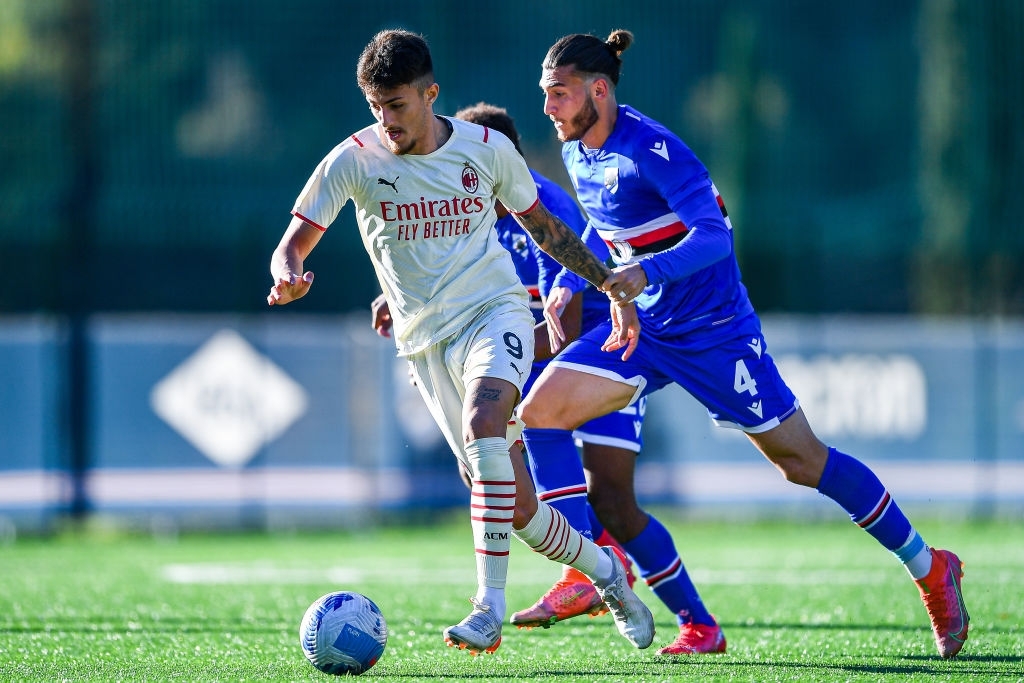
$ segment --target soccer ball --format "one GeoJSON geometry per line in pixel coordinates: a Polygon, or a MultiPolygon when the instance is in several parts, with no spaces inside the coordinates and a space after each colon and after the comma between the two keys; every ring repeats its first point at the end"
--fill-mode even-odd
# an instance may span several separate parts
{"type": "Polygon", "coordinates": [[[362,594],[350,591],[336,591],[322,596],[311,604],[303,616],[299,631],[301,647],[307,659],[319,670],[334,675],[359,675],[373,666],[382,654],[386,645],[388,633],[385,619],[376,604],[362,594]]]}

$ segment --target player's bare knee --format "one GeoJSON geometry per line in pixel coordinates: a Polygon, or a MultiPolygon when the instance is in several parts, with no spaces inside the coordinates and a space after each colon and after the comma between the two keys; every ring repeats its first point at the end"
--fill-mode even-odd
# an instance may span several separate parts
{"type": "Polygon", "coordinates": [[[520,403],[515,412],[529,428],[542,428],[544,421],[543,411],[536,411],[535,415],[534,403],[529,396],[520,403]]]}
{"type": "Polygon", "coordinates": [[[516,412],[529,428],[544,429],[572,429],[574,425],[569,424],[565,421],[563,412],[560,407],[544,400],[534,400],[530,396],[521,403],[516,412]]]}
{"type": "Polygon", "coordinates": [[[770,458],[774,465],[788,482],[813,488],[817,486],[822,471],[815,463],[796,453],[791,453],[784,455],[776,455],[770,458]]]}

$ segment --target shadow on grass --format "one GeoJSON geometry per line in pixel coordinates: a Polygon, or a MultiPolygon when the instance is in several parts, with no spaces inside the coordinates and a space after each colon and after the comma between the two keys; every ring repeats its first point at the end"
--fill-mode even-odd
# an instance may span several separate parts
{"type": "MultiPolygon", "coordinates": [[[[976,676],[990,677],[1004,675],[1011,672],[997,665],[1021,663],[1020,657],[1004,656],[977,656],[963,655],[951,660],[944,660],[938,657],[914,656],[897,657],[908,663],[879,664],[838,662],[834,660],[813,662],[781,658],[756,661],[737,660],[727,654],[702,657],[655,657],[641,661],[633,660],[616,664],[591,662],[586,671],[587,678],[618,677],[628,673],[641,679],[647,674],[667,673],[674,669],[678,673],[688,669],[687,676],[699,681],[704,675],[712,679],[724,673],[750,680],[756,680],[757,672],[770,670],[777,674],[788,670],[799,679],[801,671],[831,675],[840,672],[859,675],[902,676],[918,674],[932,675],[955,674],[958,678],[976,676]]],[[[540,678],[579,677],[581,670],[570,668],[539,668],[525,671],[521,665],[508,670],[506,662],[487,671],[468,672],[459,667],[438,666],[433,675],[441,679],[450,678],[454,680],[486,679],[490,680],[540,678]]],[[[378,666],[376,672],[391,678],[421,678],[422,674],[411,671],[402,671],[406,667],[390,662],[378,666]]]]}
{"type": "MultiPolygon", "coordinates": [[[[801,661],[772,660],[771,667],[775,669],[786,668],[801,670],[844,671],[852,673],[890,675],[954,673],[958,676],[986,675],[990,676],[1000,672],[988,666],[977,668],[970,665],[991,662],[999,663],[1021,661],[1017,658],[976,658],[961,656],[951,660],[943,660],[936,655],[934,658],[920,657],[906,657],[905,659],[922,660],[918,664],[854,664],[831,661],[818,663],[801,661]]],[[[729,662],[725,667],[764,669],[767,662],[729,662]]]]}
{"type": "MultiPolygon", "coordinates": [[[[842,678],[839,671],[853,675],[904,676],[919,674],[928,675],[956,674],[957,678],[977,676],[991,677],[1010,673],[1003,669],[977,665],[985,663],[1016,663],[1021,659],[1010,657],[959,657],[954,660],[929,659],[921,656],[921,663],[895,664],[860,664],[838,663],[834,661],[812,662],[778,659],[770,661],[735,661],[725,655],[711,658],[658,658],[652,661],[632,662],[618,666],[601,665],[587,667],[586,677],[591,680],[601,677],[620,677],[626,674],[642,679],[647,674],[667,674],[672,669],[682,670],[688,666],[687,679],[699,680],[703,677],[719,678],[723,672],[730,677],[738,676],[746,680],[757,680],[758,672],[770,671],[777,675],[787,671],[799,679],[803,670],[810,677],[819,674],[814,680],[821,680],[820,674],[842,678]],[[719,673],[710,675],[708,664],[719,673]]],[[[439,666],[432,673],[430,678],[458,680],[484,679],[489,680],[558,679],[563,678],[577,680],[581,673],[578,669],[539,668],[526,671],[520,665],[510,669],[504,666],[477,672],[468,672],[460,668],[439,666]]],[[[383,663],[375,669],[375,674],[392,679],[423,679],[423,672],[401,671],[404,667],[389,663],[383,663]]]]}
{"type": "MultiPolygon", "coordinates": [[[[941,661],[962,662],[966,661],[982,663],[986,662],[997,663],[1015,663],[1024,665],[1024,658],[1019,656],[1005,655],[974,655],[967,653],[962,653],[950,660],[943,660],[941,661]]],[[[909,655],[902,658],[910,660],[931,661],[940,661],[937,657],[932,657],[920,655],[909,655]]],[[[970,641],[965,647],[970,648],[970,641]]]]}

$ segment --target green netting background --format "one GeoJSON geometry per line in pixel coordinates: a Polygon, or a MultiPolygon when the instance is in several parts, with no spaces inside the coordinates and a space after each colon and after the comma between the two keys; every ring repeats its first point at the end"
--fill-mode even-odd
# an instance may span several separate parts
{"type": "MultiPolygon", "coordinates": [[[[380,28],[401,27],[423,33],[432,45],[444,114],[483,99],[507,107],[517,120],[531,165],[565,185],[552,128],[542,113],[539,64],[548,46],[564,33],[630,28],[637,40],[626,54],[618,97],[674,128],[708,165],[731,210],[744,279],[760,311],[1024,315],[1024,3],[1014,0],[899,0],[884,3],[712,0],[640,3],[523,0],[503,3],[397,0],[381,5],[330,0],[173,0],[1,0],[0,5],[0,248],[7,279],[0,311],[257,311],[265,305],[269,256],[287,222],[292,202],[315,164],[338,141],[371,119],[353,79],[357,56],[369,37],[380,28]]],[[[378,288],[353,229],[350,209],[322,241],[309,265],[317,272],[317,293],[299,304],[306,312],[364,308],[378,288]]]]}

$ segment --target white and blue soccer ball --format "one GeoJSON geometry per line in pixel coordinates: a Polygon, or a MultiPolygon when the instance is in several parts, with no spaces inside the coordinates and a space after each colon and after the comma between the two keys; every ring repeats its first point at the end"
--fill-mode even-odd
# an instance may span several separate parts
{"type": "Polygon", "coordinates": [[[386,621],[377,605],[362,594],[350,591],[337,591],[324,595],[312,603],[303,616],[299,631],[301,647],[307,659],[319,670],[334,675],[359,675],[373,666],[384,652],[388,635],[386,621]]]}

